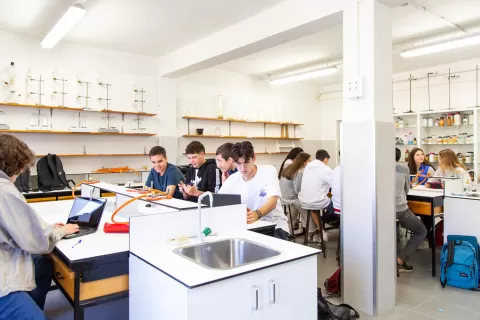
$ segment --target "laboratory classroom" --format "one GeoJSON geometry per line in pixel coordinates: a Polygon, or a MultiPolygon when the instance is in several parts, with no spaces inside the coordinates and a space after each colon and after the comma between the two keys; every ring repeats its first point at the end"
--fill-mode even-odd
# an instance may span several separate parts
{"type": "Polygon", "coordinates": [[[319,319],[452,320],[480,320],[480,73],[480,1],[476,0],[82,0],[0,0],[0,320],[91,320],[118,319],[145,320],[315,320],[319,319]]]}

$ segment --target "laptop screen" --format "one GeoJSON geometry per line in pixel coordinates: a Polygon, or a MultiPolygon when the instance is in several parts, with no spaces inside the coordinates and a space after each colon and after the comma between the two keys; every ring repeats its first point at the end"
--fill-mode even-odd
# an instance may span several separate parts
{"type": "Polygon", "coordinates": [[[77,197],[74,201],[67,223],[76,224],[82,227],[97,227],[99,223],[106,204],[106,199],[93,199],[77,197]]]}

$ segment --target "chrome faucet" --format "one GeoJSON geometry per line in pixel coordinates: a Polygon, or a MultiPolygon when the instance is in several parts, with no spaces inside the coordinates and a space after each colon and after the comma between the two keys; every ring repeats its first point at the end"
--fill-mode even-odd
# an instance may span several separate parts
{"type": "Polygon", "coordinates": [[[207,196],[209,196],[210,202],[210,209],[213,205],[213,196],[211,192],[207,191],[208,192],[205,192],[201,195],[198,198],[198,237],[201,242],[203,242],[203,233],[201,220],[202,214],[201,216],[202,199],[207,196]]]}

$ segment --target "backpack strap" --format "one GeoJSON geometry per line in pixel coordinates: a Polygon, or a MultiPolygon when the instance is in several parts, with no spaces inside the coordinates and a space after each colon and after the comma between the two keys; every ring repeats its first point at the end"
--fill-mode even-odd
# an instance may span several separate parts
{"type": "Polygon", "coordinates": [[[69,180],[68,182],[65,177],[58,172],[58,168],[60,165],[60,161],[61,161],[59,157],[55,155],[54,156],[55,162],[55,167],[56,169],[55,173],[59,179],[60,181],[65,187],[70,188],[69,184],[69,180]]]}
{"type": "Polygon", "coordinates": [[[339,306],[348,308],[349,310],[354,312],[354,315],[350,317],[359,318],[360,318],[360,315],[359,314],[354,308],[347,304],[342,303],[342,304],[339,305],[339,306]]]}
{"type": "Polygon", "coordinates": [[[45,157],[47,157],[47,160],[48,168],[50,172],[52,177],[55,177],[57,175],[56,170],[56,165],[53,160],[53,156],[55,155],[49,154],[45,157]]]}
{"type": "Polygon", "coordinates": [[[446,267],[451,266],[449,265],[453,264],[454,258],[454,254],[456,242],[456,240],[449,240],[448,243],[448,254],[447,258],[446,267]]]}

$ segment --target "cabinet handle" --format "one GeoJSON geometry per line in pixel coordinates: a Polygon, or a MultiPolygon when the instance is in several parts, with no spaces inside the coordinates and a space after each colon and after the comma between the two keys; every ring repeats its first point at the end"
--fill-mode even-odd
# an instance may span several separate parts
{"type": "Polygon", "coordinates": [[[252,287],[254,291],[255,299],[254,308],[253,306],[253,311],[258,311],[258,306],[259,308],[258,301],[258,288],[256,286],[252,286],[252,287]]]}
{"type": "Polygon", "coordinates": [[[271,286],[271,290],[272,298],[271,303],[274,304],[276,303],[276,285],[275,281],[271,280],[270,279],[271,286]]]}

